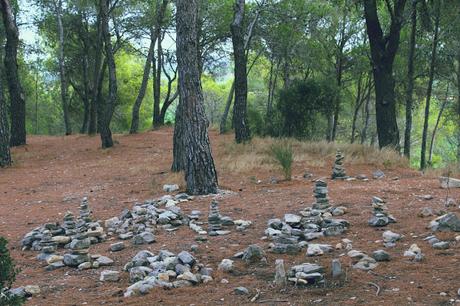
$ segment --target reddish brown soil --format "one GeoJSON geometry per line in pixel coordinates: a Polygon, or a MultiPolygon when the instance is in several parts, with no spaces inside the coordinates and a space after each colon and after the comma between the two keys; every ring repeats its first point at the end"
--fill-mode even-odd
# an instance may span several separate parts
{"type": "MultiPolygon", "coordinates": [[[[407,169],[385,169],[386,178],[378,181],[360,182],[329,181],[330,196],[334,204],[347,206],[350,212],[344,216],[352,225],[348,233],[340,237],[332,237],[318,241],[335,245],[343,238],[351,238],[355,249],[370,253],[383,246],[375,240],[380,240],[383,230],[371,228],[366,224],[370,214],[370,196],[376,195],[386,199],[390,210],[399,222],[386,228],[405,235],[404,239],[391,249],[392,261],[381,264],[371,273],[351,269],[347,256],[340,257],[347,277],[339,282],[330,280],[329,271],[331,259],[341,255],[342,251],[320,257],[306,258],[304,253],[295,256],[268,254],[268,267],[247,266],[239,261],[236,273],[224,275],[217,271],[218,262],[251,244],[256,243],[266,248],[269,242],[260,240],[266,227],[267,220],[290,212],[295,213],[312,202],[312,181],[301,178],[306,165],[296,164],[294,168],[294,180],[273,185],[267,183],[274,173],[263,172],[240,174],[219,172],[220,185],[237,193],[221,200],[221,213],[239,219],[253,220],[253,226],[245,233],[234,231],[228,236],[212,238],[200,245],[197,257],[201,262],[210,264],[215,270],[214,282],[196,287],[170,290],[154,289],[147,297],[123,298],[122,293],[129,284],[127,273],[123,272],[121,281],[115,284],[103,283],[98,281],[100,270],[79,271],[67,268],[45,273],[42,264],[35,260],[36,252],[20,251],[20,240],[25,233],[47,221],[60,221],[67,210],[77,212],[80,199],[88,194],[92,211],[100,220],[119,215],[123,208],[130,208],[134,202],[161,196],[160,186],[171,178],[169,171],[172,155],[172,129],[164,129],[136,135],[115,136],[118,143],[112,150],[99,150],[99,138],[83,136],[55,137],[30,137],[28,146],[14,149],[15,166],[9,169],[0,170],[0,234],[9,238],[12,254],[21,270],[15,285],[37,284],[42,288],[42,294],[29,300],[28,305],[156,305],[160,304],[175,305],[234,305],[250,303],[247,297],[234,295],[233,289],[238,286],[244,286],[251,290],[251,297],[259,290],[261,304],[294,305],[316,304],[327,305],[407,305],[447,305],[450,299],[458,299],[457,291],[460,286],[460,246],[455,244],[449,250],[436,251],[420,239],[429,233],[426,227],[430,220],[417,217],[419,210],[426,205],[436,209],[444,209],[442,201],[447,192],[439,188],[437,180],[407,169]],[[284,258],[287,266],[304,262],[319,262],[328,269],[328,284],[326,288],[296,289],[292,287],[277,289],[271,286],[274,270],[274,263],[276,258],[284,258]],[[413,263],[401,255],[413,243],[417,243],[427,257],[422,263],[413,263]],[[431,194],[435,198],[430,201],[419,200],[417,195],[431,194]],[[373,282],[382,288],[379,296],[368,282],[373,282]],[[263,184],[255,184],[252,176],[262,180],[263,184]],[[221,284],[222,277],[228,279],[229,284],[221,284]],[[400,180],[392,180],[397,175],[400,180]]],[[[138,251],[144,248],[156,252],[164,247],[176,253],[193,245],[195,235],[187,227],[181,227],[178,231],[170,233],[162,232],[157,233],[157,242],[147,247],[135,246],[111,255],[107,249],[111,241],[91,247],[91,252],[107,255],[117,261],[114,268],[121,271],[124,264],[138,251]]],[[[210,198],[198,198],[181,206],[185,213],[197,208],[207,215],[210,198]]],[[[370,177],[375,168],[371,165],[347,166],[348,175],[366,174],[370,177]]],[[[223,137],[212,134],[213,151],[218,157],[225,141],[232,141],[231,135],[223,137]]],[[[330,168],[308,168],[317,177],[330,175],[330,168]]],[[[453,240],[456,233],[444,233],[441,238],[453,240]]],[[[451,191],[451,196],[459,201],[460,189],[451,191]]],[[[447,209],[458,213],[458,207],[447,209]]],[[[217,168],[222,168],[216,157],[217,168]]]]}

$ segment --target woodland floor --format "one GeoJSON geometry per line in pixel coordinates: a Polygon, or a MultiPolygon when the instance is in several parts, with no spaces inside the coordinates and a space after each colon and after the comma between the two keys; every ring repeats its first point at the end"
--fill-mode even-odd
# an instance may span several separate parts
{"type": "MultiPolygon", "coordinates": [[[[168,290],[154,289],[144,297],[124,298],[123,291],[129,286],[128,273],[124,272],[119,283],[103,283],[99,281],[100,269],[81,271],[69,268],[46,272],[33,251],[21,251],[20,241],[24,234],[46,222],[60,221],[67,210],[77,213],[81,197],[88,196],[93,215],[101,220],[119,215],[124,208],[131,208],[134,202],[162,196],[161,186],[174,178],[169,172],[172,156],[172,128],[165,129],[133,135],[114,135],[119,144],[109,150],[99,150],[100,138],[80,135],[63,137],[31,136],[27,146],[14,149],[15,166],[0,172],[0,235],[7,237],[13,256],[21,270],[15,285],[39,285],[42,291],[41,295],[30,299],[26,305],[205,305],[229,305],[250,304],[248,297],[235,295],[232,290],[238,286],[246,286],[253,296],[258,288],[261,292],[258,302],[262,304],[291,305],[449,305],[451,299],[458,299],[457,292],[460,286],[460,247],[458,243],[447,250],[435,250],[421,239],[430,233],[426,226],[432,218],[420,218],[416,216],[422,207],[429,206],[436,210],[445,209],[443,203],[447,191],[440,188],[436,177],[424,176],[416,171],[403,168],[383,169],[386,175],[383,180],[357,181],[329,181],[329,194],[333,204],[348,206],[349,212],[343,217],[352,223],[349,231],[342,236],[323,238],[318,242],[335,245],[343,238],[352,239],[354,249],[369,253],[382,247],[382,231],[388,229],[406,236],[394,248],[386,250],[393,256],[390,262],[382,263],[371,273],[352,269],[347,255],[340,257],[346,273],[345,279],[335,283],[330,280],[325,288],[298,289],[291,287],[277,289],[270,286],[274,273],[274,263],[277,258],[284,258],[286,267],[303,262],[318,262],[326,267],[328,280],[331,260],[346,251],[337,251],[320,257],[306,258],[305,251],[295,256],[267,253],[268,267],[247,266],[236,259],[237,269],[234,274],[223,274],[217,271],[217,266],[223,258],[230,258],[235,252],[244,250],[249,244],[258,244],[267,249],[269,241],[261,241],[268,218],[283,218],[285,213],[295,213],[313,202],[312,179],[330,176],[331,167],[310,167],[296,162],[293,181],[270,184],[270,176],[282,176],[277,172],[262,170],[246,174],[225,172],[220,164],[220,157],[225,143],[233,140],[232,135],[222,136],[212,133],[211,137],[221,188],[237,192],[220,201],[220,212],[235,219],[252,220],[253,224],[247,232],[232,231],[228,236],[212,237],[200,246],[196,256],[199,261],[214,268],[214,282],[193,287],[168,290]],[[366,224],[371,214],[370,201],[373,194],[386,199],[390,211],[399,221],[382,229],[373,229],[366,224]],[[426,257],[421,263],[412,262],[401,255],[413,243],[418,243],[426,257]],[[416,196],[433,194],[434,200],[421,200],[416,196]],[[378,284],[382,289],[378,297],[375,288],[367,282],[378,284]],[[301,175],[307,170],[315,175],[307,180],[301,175]],[[221,284],[222,277],[228,279],[228,284],[221,284]],[[263,181],[257,184],[254,177],[263,181]]],[[[115,260],[114,270],[121,271],[124,264],[141,249],[148,249],[155,253],[162,248],[175,252],[189,250],[194,241],[195,234],[185,225],[174,232],[159,232],[156,236],[157,242],[147,246],[134,246],[113,254],[108,251],[111,240],[91,247],[91,253],[106,255],[115,260]]],[[[183,211],[200,210],[207,216],[210,198],[198,197],[194,200],[180,205],[183,211]]],[[[372,165],[349,165],[345,164],[348,175],[366,174],[369,178],[377,168],[372,165]]],[[[439,238],[453,240],[456,233],[443,233],[439,238]]],[[[460,201],[460,189],[452,190],[450,196],[460,201]]],[[[458,206],[446,210],[459,213],[458,206]]]]}

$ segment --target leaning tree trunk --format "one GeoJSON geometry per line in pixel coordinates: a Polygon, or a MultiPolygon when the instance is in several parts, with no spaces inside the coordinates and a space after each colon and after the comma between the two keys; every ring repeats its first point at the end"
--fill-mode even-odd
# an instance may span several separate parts
{"type": "Polygon", "coordinates": [[[26,106],[24,93],[21,84],[18,71],[17,55],[19,40],[19,35],[17,26],[12,12],[12,8],[9,0],[0,0],[1,9],[6,36],[4,63],[10,99],[11,126],[10,145],[13,146],[26,145],[26,106]]]}
{"type": "Polygon", "coordinates": [[[399,132],[396,119],[395,80],[393,74],[393,65],[400,41],[400,33],[403,22],[403,16],[406,0],[395,0],[393,9],[390,5],[391,24],[389,26],[388,34],[384,35],[377,12],[377,5],[376,0],[364,0],[364,11],[365,15],[367,32],[371,49],[371,57],[372,61],[375,86],[377,130],[380,148],[386,147],[390,147],[399,151],[399,132]]]}
{"type": "Polygon", "coordinates": [[[233,119],[235,131],[235,139],[237,143],[246,142],[250,140],[250,132],[247,117],[247,60],[245,48],[243,24],[245,11],[245,0],[236,0],[234,10],[234,19],[231,25],[232,41],[233,45],[235,66],[234,70],[235,80],[234,79],[235,100],[233,112],[233,119]]]}
{"type": "Polygon", "coordinates": [[[406,121],[404,143],[404,154],[409,160],[411,153],[411,141],[412,119],[413,98],[414,80],[414,69],[415,49],[417,29],[417,4],[418,0],[412,0],[411,19],[411,30],[409,46],[408,61],[407,80],[408,80],[406,92],[406,105],[405,109],[406,121]]]}
{"type": "Polygon", "coordinates": [[[133,107],[132,112],[132,119],[130,131],[131,134],[138,132],[139,124],[139,113],[141,105],[145,96],[146,91],[152,62],[154,55],[154,51],[156,42],[159,35],[161,25],[167,5],[170,0],[163,0],[160,5],[160,0],[156,0],[156,8],[157,8],[154,27],[151,32],[150,39],[150,44],[144,68],[143,76],[140,89],[133,107]]]}
{"type": "Polygon", "coordinates": [[[71,135],[72,133],[69,116],[68,102],[67,87],[66,71],[65,67],[64,46],[64,29],[62,19],[62,0],[58,0],[55,7],[56,13],[58,34],[59,58],[60,85],[61,87],[61,100],[63,112],[64,125],[65,129],[65,135],[71,135]]]}
{"type": "Polygon", "coordinates": [[[0,73],[0,168],[6,167],[12,164],[9,142],[10,141],[9,136],[9,129],[7,119],[7,112],[3,89],[3,79],[0,73]]]}
{"type": "Polygon", "coordinates": [[[108,6],[109,0],[100,0],[101,6],[101,11],[102,19],[101,19],[104,44],[107,61],[109,82],[109,96],[104,104],[102,116],[100,134],[101,138],[102,148],[109,148],[113,146],[112,134],[110,128],[110,124],[113,114],[117,99],[117,87],[116,68],[111,40],[111,36],[109,30],[109,13],[108,6]]]}
{"type": "Polygon", "coordinates": [[[369,87],[365,105],[364,110],[364,122],[361,134],[361,139],[360,143],[363,144],[366,142],[367,138],[368,130],[370,122],[370,111],[371,91],[372,87],[369,87]]]}
{"type": "Polygon", "coordinates": [[[179,87],[181,103],[181,112],[183,129],[182,134],[182,144],[186,144],[185,149],[185,178],[187,185],[187,192],[190,194],[208,194],[217,192],[217,175],[212,157],[210,144],[208,134],[208,124],[205,113],[200,76],[199,64],[197,63],[198,53],[197,24],[197,18],[198,0],[177,0],[176,5],[177,9],[176,18],[177,51],[177,57],[179,77],[179,87]]]}
{"type": "Polygon", "coordinates": [[[430,145],[429,152],[429,157],[428,161],[431,166],[432,166],[432,161],[434,146],[436,134],[444,111],[447,105],[448,101],[449,86],[448,84],[446,91],[445,98],[442,104],[439,112],[437,118],[435,125],[432,132],[430,145]]]}
{"type": "Polygon", "coordinates": [[[441,4],[440,1],[442,0],[437,0],[436,3],[435,22],[434,35],[432,45],[431,61],[430,62],[429,78],[426,97],[425,111],[422,138],[421,148],[421,152],[420,169],[423,170],[426,168],[426,152],[428,132],[428,128],[430,113],[430,105],[436,66],[437,56],[437,50],[439,38],[440,9],[441,4]]]}

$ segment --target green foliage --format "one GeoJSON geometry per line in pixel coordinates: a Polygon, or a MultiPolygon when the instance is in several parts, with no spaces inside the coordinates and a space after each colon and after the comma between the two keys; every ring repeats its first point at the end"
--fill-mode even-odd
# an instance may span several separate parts
{"type": "Polygon", "coordinates": [[[9,253],[7,246],[7,240],[0,236],[0,305],[9,305],[13,306],[16,305],[20,305],[23,303],[22,299],[16,296],[11,296],[8,292],[12,285],[18,272],[18,270],[15,265],[9,253]]]}
{"type": "Polygon", "coordinates": [[[295,80],[288,88],[280,90],[279,99],[277,106],[283,121],[283,135],[285,136],[311,139],[318,131],[318,124],[322,116],[326,118],[331,115],[336,99],[336,89],[329,80],[324,80],[310,79],[306,81],[295,80]]]}
{"type": "Polygon", "coordinates": [[[294,158],[293,157],[293,150],[291,145],[285,141],[280,141],[282,142],[274,143],[270,148],[270,154],[273,158],[279,165],[283,171],[284,176],[286,180],[291,180],[292,172],[292,166],[294,158]]]}

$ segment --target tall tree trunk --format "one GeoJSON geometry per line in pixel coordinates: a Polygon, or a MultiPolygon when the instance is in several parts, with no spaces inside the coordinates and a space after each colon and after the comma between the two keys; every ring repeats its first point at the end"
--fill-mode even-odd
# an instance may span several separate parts
{"type": "Polygon", "coordinates": [[[457,163],[460,168],[460,47],[457,53],[457,88],[458,92],[457,105],[457,163]]]}
{"type": "Polygon", "coordinates": [[[430,63],[429,78],[427,90],[424,120],[421,148],[421,152],[420,169],[423,170],[427,167],[426,160],[426,151],[428,131],[429,120],[430,114],[430,106],[431,98],[436,66],[437,56],[437,52],[439,37],[440,10],[441,6],[441,0],[436,0],[435,5],[435,20],[434,35],[432,45],[432,50],[430,63]]]}
{"type": "Polygon", "coordinates": [[[110,124],[113,114],[117,99],[117,87],[116,68],[109,27],[109,11],[108,7],[111,0],[100,0],[101,5],[102,25],[102,30],[108,70],[109,82],[109,97],[104,103],[102,123],[100,132],[102,148],[109,148],[113,146],[112,134],[110,128],[110,124]]]}
{"type": "Polygon", "coordinates": [[[176,172],[185,171],[186,166],[186,151],[185,153],[186,148],[183,137],[184,137],[184,126],[182,104],[183,103],[179,95],[179,102],[176,109],[175,116],[175,120],[173,142],[173,162],[171,168],[171,172],[176,172]]]}
{"type": "Polygon", "coordinates": [[[365,115],[364,119],[364,123],[361,134],[361,139],[360,143],[363,144],[366,142],[367,138],[370,121],[370,108],[371,94],[371,90],[372,88],[370,86],[366,100],[364,114],[365,115]]]}
{"type": "Polygon", "coordinates": [[[167,0],[156,0],[156,16],[154,28],[151,30],[150,39],[150,44],[144,68],[143,76],[140,89],[132,110],[132,119],[130,131],[131,134],[138,132],[139,124],[139,113],[141,105],[145,96],[146,91],[153,58],[154,58],[154,53],[156,41],[160,34],[161,26],[167,6],[169,1],[167,0]]]}
{"type": "Polygon", "coordinates": [[[25,96],[21,84],[18,71],[17,54],[18,51],[19,37],[18,29],[14,18],[11,5],[9,0],[0,0],[3,21],[6,37],[4,62],[10,99],[11,126],[10,143],[11,146],[26,145],[26,113],[25,96]]]}
{"type": "Polygon", "coordinates": [[[88,56],[86,53],[85,55],[82,61],[83,61],[83,82],[84,90],[83,94],[84,96],[82,98],[84,106],[84,117],[82,125],[80,132],[82,134],[87,133],[89,127],[90,115],[90,91],[89,86],[90,88],[89,81],[89,69],[88,56]]]}
{"type": "Polygon", "coordinates": [[[432,132],[430,145],[428,162],[431,167],[432,165],[432,159],[436,134],[444,111],[447,105],[448,101],[449,86],[448,84],[446,91],[445,98],[442,104],[439,112],[437,118],[435,125],[432,132]]]}
{"type": "Polygon", "coordinates": [[[177,11],[176,15],[177,55],[179,78],[179,87],[181,103],[181,110],[183,129],[183,144],[187,144],[185,147],[185,178],[187,185],[187,192],[190,194],[208,194],[217,192],[217,175],[212,157],[210,144],[208,134],[208,123],[205,115],[201,83],[199,66],[197,62],[198,54],[197,21],[198,0],[176,0],[177,11]]]}
{"type": "Polygon", "coordinates": [[[97,24],[97,34],[95,50],[95,55],[92,88],[92,97],[90,107],[90,116],[88,132],[89,135],[93,135],[97,133],[100,128],[100,120],[101,122],[100,113],[101,103],[100,96],[101,98],[102,81],[104,73],[103,64],[103,45],[102,22],[102,14],[99,7],[96,24],[97,24]]]}
{"type": "Polygon", "coordinates": [[[355,141],[356,125],[359,111],[361,107],[366,99],[367,94],[370,94],[369,90],[368,92],[368,87],[370,87],[370,77],[369,79],[366,83],[364,89],[363,86],[363,81],[362,79],[363,77],[361,73],[359,77],[358,84],[357,95],[355,103],[355,108],[353,113],[352,122],[352,127],[351,138],[350,142],[353,144],[355,141]]]}
{"type": "MultiPolygon", "coordinates": [[[[222,134],[226,132],[227,128],[227,120],[229,112],[235,93],[235,81],[234,79],[231,86],[230,91],[227,97],[226,104],[220,123],[220,134],[222,134]]],[[[247,33],[246,37],[244,41],[244,48],[246,55],[246,63],[247,61],[247,57],[249,53],[250,43],[253,35],[253,31],[256,24],[257,24],[260,13],[258,9],[254,18],[250,24],[249,24],[247,33]]],[[[232,126],[234,122],[235,121],[232,121],[232,126]]]]}
{"type": "Polygon", "coordinates": [[[10,139],[9,129],[8,125],[7,116],[7,109],[5,101],[3,83],[3,75],[4,74],[0,73],[0,168],[11,166],[12,162],[9,143],[10,139]]]}
{"type": "Polygon", "coordinates": [[[62,19],[62,0],[58,0],[55,6],[58,33],[59,63],[61,94],[61,100],[63,112],[64,125],[65,129],[65,135],[71,135],[72,131],[69,117],[68,100],[68,96],[67,92],[68,86],[66,76],[65,62],[64,47],[64,29],[62,19]]]}
{"type": "Polygon", "coordinates": [[[411,17],[411,29],[409,46],[408,61],[407,80],[408,80],[406,92],[406,102],[405,109],[406,121],[404,143],[404,154],[410,161],[411,153],[411,141],[412,119],[413,98],[414,80],[414,67],[415,49],[417,29],[417,4],[419,0],[412,0],[411,17]]]}
{"type": "Polygon", "coordinates": [[[400,146],[399,141],[399,132],[396,119],[395,82],[393,75],[393,65],[400,41],[400,33],[402,26],[404,9],[406,0],[394,0],[394,6],[389,13],[391,17],[391,22],[388,34],[384,35],[377,12],[377,7],[376,0],[363,0],[364,4],[364,13],[366,21],[366,26],[370,44],[375,86],[377,131],[379,140],[379,148],[390,147],[399,151],[400,146]]]}
{"type": "Polygon", "coordinates": [[[227,128],[227,120],[231,105],[234,97],[235,89],[235,81],[232,81],[232,83],[227,98],[224,111],[221,118],[220,124],[220,128],[219,130],[220,134],[224,134],[226,132],[227,128]]]}
{"type": "Polygon", "coordinates": [[[158,35],[157,57],[157,61],[156,70],[154,70],[155,75],[154,82],[154,101],[152,127],[157,129],[160,125],[159,123],[160,119],[160,114],[161,92],[161,77],[162,73],[161,72],[163,64],[162,43],[162,34],[158,35]]]}
{"type": "Polygon", "coordinates": [[[232,39],[234,54],[235,70],[234,68],[235,81],[234,79],[235,87],[235,102],[233,112],[233,119],[235,130],[235,139],[237,143],[246,142],[250,140],[250,131],[247,116],[247,59],[244,44],[244,35],[243,24],[245,12],[245,0],[236,0],[234,10],[234,19],[231,25],[232,39]]]}

